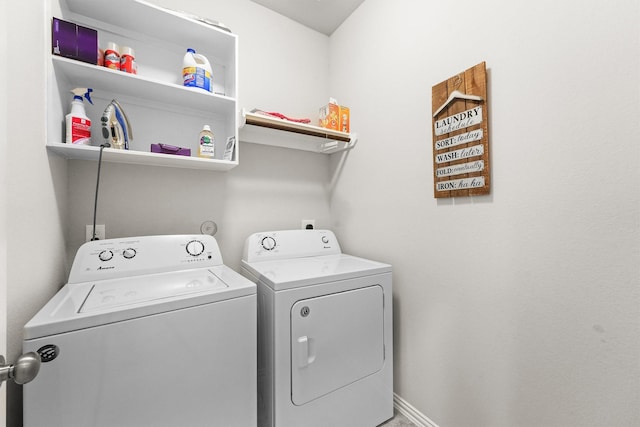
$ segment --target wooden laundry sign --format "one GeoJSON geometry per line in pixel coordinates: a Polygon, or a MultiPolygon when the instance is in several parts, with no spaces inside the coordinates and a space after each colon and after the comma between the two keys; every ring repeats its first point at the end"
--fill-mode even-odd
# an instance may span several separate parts
{"type": "Polygon", "coordinates": [[[433,113],[432,124],[434,176],[434,198],[473,196],[490,193],[490,184],[487,89],[486,82],[486,63],[483,62],[432,87],[432,109],[433,113]]]}

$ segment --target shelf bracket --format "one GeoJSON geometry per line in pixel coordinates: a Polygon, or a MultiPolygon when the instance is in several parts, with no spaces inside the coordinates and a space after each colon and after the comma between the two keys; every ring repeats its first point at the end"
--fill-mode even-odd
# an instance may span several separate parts
{"type": "Polygon", "coordinates": [[[352,133],[349,142],[343,142],[342,148],[340,145],[341,141],[333,140],[331,139],[325,142],[319,144],[319,151],[326,153],[333,153],[350,150],[356,145],[357,141],[357,135],[354,133],[352,133]]]}
{"type": "Polygon", "coordinates": [[[320,144],[319,149],[323,152],[333,151],[337,149],[339,145],[338,141],[332,140],[328,141],[320,144]]]}

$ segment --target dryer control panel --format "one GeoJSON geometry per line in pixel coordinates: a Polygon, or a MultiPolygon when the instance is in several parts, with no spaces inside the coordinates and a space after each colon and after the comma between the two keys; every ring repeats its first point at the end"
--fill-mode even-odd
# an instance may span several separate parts
{"type": "Polygon", "coordinates": [[[341,253],[339,244],[333,232],[329,230],[317,230],[286,230],[256,233],[249,236],[245,242],[243,253],[243,260],[250,262],[307,257],[314,256],[333,255],[341,253]]]}
{"type": "Polygon", "coordinates": [[[167,236],[148,236],[90,241],[82,245],[77,252],[69,277],[68,283],[78,283],[96,280],[101,280],[198,268],[211,267],[224,264],[217,242],[213,236],[207,235],[169,235],[167,236]]]}

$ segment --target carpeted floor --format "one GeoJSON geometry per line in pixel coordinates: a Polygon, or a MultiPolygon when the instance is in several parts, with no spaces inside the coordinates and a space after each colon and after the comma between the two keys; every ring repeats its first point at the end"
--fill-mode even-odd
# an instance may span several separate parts
{"type": "Polygon", "coordinates": [[[396,412],[393,418],[388,421],[385,423],[380,425],[379,427],[416,427],[415,424],[411,423],[407,418],[400,414],[396,412]]]}

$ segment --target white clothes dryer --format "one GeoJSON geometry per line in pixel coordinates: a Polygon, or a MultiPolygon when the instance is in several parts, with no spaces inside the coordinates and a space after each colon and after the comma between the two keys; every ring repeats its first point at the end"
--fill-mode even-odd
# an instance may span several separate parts
{"type": "Polygon", "coordinates": [[[208,235],[180,235],[176,236],[152,236],[92,241],[82,245],[76,254],[67,284],[24,326],[23,350],[38,352],[43,362],[38,376],[23,388],[24,402],[24,426],[137,426],[255,426],[257,421],[256,370],[256,285],[224,265],[216,240],[208,235]]]}
{"type": "Polygon", "coordinates": [[[288,230],[252,234],[245,242],[241,273],[257,284],[258,304],[258,425],[262,427],[375,427],[393,416],[392,279],[392,269],[390,265],[343,254],[333,232],[326,230],[288,230]]]}

